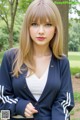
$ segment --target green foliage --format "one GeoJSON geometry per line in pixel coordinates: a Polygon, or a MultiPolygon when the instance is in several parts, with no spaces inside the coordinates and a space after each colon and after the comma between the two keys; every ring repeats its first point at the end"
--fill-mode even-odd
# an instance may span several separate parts
{"type": "Polygon", "coordinates": [[[70,20],[71,27],[70,25],[69,30],[69,44],[68,42],[69,51],[79,51],[80,49],[80,22],[77,23],[75,20],[70,20]]]}
{"type": "Polygon", "coordinates": [[[20,26],[17,22],[14,27],[13,36],[13,38],[14,42],[18,42],[20,30],[20,26]]]}
{"type": "Polygon", "coordinates": [[[17,13],[15,22],[14,27],[13,35],[14,45],[18,43],[19,39],[19,37],[22,25],[23,19],[22,14],[18,13],[17,13]]]}
{"type": "Polygon", "coordinates": [[[9,2],[7,0],[5,5],[5,0],[0,0],[0,14],[4,15],[4,10],[6,15],[9,11],[9,2]]]}
{"type": "Polygon", "coordinates": [[[13,45],[13,31],[15,18],[17,10],[18,5],[18,1],[20,0],[7,0],[5,5],[5,0],[1,0],[0,3],[0,19],[1,19],[6,23],[7,29],[9,32],[8,36],[9,38],[9,42],[8,40],[9,46],[10,47],[14,46],[13,45]]]}
{"type": "Polygon", "coordinates": [[[1,63],[4,52],[5,51],[1,52],[0,53],[0,63],[1,63]]]}
{"type": "MultiPolygon", "coordinates": [[[[5,0],[0,0],[0,18],[4,21],[5,21],[6,24],[8,20],[9,21],[10,17],[9,19],[10,11],[10,7],[9,2],[10,1],[6,0],[6,4],[5,5],[5,0]]],[[[9,22],[7,23],[9,24],[9,22]]]]}
{"type": "Polygon", "coordinates": [[[7,27],[2,23],[0,26],[0,51],[3,49],[6,44],[8,44],[8,34],[7,27]]]}
{"type": "MultiPolygon", "coordinates": [[[[69,0],[72,4],[69,5],[69,14],[75,13],[73,14],[76,14],[79,18],[80,16],[80,11],[77,6],[79,6],[80,2],[79,0],[69,0]]],[[[77,18],[75,18],[76,22],[78,22],[80,20],[77,18]]],[[[71,18],[74,19],[74,16],[71,18]]]]}
{"type": "Polygon", "coordinates": [[[32,1],[33,0],[20,0],[19,5],[19,9],[23,12],[25,12],[27,9],[29,5],[32,1]]]}
{"type": "MultiPolygon", "coordinates": [[[[5,50],[9,48],[9,42],[8,37],[9,39],[9,33],[6,26],[3,21],[1,21],[0,28],[0,51],[3,50],[5,50]]],[[[21,27],[22,20],[20,20],[20,17],[17,17],[18,20],[19,18],[19,20],[15,22],[15,24],[13,34],[13,40],[14,40],[13,44],[14,44],[18,43],[19,35],[19,34],[21,27]]]]}

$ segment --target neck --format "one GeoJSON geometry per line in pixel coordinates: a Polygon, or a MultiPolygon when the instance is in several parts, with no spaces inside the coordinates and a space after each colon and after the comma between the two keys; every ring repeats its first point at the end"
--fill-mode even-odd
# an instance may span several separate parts
{"type": "Polygon", "coordinates": [[[34,45],[33,44],[34,56],[38,57],[49,56],[51,55],[51,51],[49,47],[49,45],[43,46],[45,45],[40,46],[34,45]]]}

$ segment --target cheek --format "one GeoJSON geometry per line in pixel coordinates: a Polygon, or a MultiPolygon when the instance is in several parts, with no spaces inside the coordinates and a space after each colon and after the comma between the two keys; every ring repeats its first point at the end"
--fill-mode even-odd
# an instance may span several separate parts
{"type": "Polygon", "coordinates": [[[33,29],[30,29],[30,35],[32,39],[34,35],[34,33],[33,29]]]}
{"type": "Polygon", "coordinates": [[[30,29],[30,35],[33,34],[33,29],[30,29]]]}
{"type": "Polygon", "coordinates": [[[55,35],[54,34],[55,30],[54,29],[50,29],[52,30],[49,30],[47,35],[51,38],[55,35]]]}
{"type": "Polygon", "coordinates": [[[30,35],[31,37],[35,36],[36,32],[36,30],[31,28],[30,31],[30,35]]]}

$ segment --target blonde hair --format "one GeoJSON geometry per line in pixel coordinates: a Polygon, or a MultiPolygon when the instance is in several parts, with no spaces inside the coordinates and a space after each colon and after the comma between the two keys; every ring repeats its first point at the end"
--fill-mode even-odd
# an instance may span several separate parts
{"type": "Polygon", "coordinates": [[[34,64],[33,55],[33,48],[32,41],[30,37],[29,30],[30,26],[33,21],[37,21],[39,18],[40,22],[46,22],[46,19],[47,17],[51,24],[52,23],[56,28],[56,32],[53,38],[50,42],[50,47],[52,52],[55,56],[56,58],[60,59],[63,53],[63,30],[61,17],[58,9],[54,3],[50,0],[34,0],[30,5],[27,10],[25,16],[22,27],[20,37],[20,46],[17,53],[16,58],[13,64],[13,75],[18,76],[19,73],[21,73],[21,68],[24,63],[26,67],[25,68],[26,70],[29,69],[34,71],[34,66],[33,62],[34,64]]]}

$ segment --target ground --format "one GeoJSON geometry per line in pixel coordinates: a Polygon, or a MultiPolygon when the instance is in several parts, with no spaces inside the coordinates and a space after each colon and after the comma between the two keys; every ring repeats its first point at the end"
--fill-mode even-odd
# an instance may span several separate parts
{"type": "MultiPolygon", "coordinates": [[[[71,114],[71,120],[80,120],[80,102],[75,102],[75,106],[71,114]]],[[[73,91],[76,92],[80,93],[80,79],[78,77],[78,79],[74,77],[76,76],[72,76],[72,81],[73,87],[73,91]]]]}

